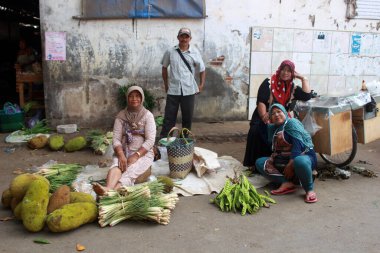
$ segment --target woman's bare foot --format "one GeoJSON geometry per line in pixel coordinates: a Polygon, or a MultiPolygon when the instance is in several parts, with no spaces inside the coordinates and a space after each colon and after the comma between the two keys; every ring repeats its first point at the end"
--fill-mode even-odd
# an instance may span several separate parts
{"type": "Polygon", "coordinates": [[[105,194],[108,190],[107,188],[103,186],[98,183],[93,183],[92,186],[93,184],[93,189],[95,193],[99,196],[101,196],[105,195],[105,194]]]}

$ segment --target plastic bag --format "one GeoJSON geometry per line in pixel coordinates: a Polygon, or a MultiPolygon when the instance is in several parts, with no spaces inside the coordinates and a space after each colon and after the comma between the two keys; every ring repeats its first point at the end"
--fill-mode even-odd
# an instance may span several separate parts
{"type": "Polygon", "coordinates": [[[17,104],[13,104],[10,102],[6,102],[3,107],[4,113],[7,115],[13,115],[19,113],[21,113],[21,109],[17,104]]]}
{"type": "Polygon", "coordinates": [[[306,114],[303,120],[302,119],[302,124],[303,124],[306,131],[312,136],[314,136],[322,127],[317,124],[312,114],[311,110],[309,110],[306,114]]]}

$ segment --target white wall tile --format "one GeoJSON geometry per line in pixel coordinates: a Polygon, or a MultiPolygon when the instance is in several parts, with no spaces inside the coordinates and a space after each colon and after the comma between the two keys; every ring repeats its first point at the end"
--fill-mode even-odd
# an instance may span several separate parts
{"type": "Polygon", "coordinates": [[[314,53],[312,54],[311,67],[311,74],[314,75],[327,75],[329,74],[330,54],[326,53],[314,53]]]}
{"type": "Polygon", "coordinates": [[[273,51],[292,51],[293,49],[293,29],[289,29],[275,28],[274,31],[273,47],[273,51]]]}
{"type": "Polygon", "coordinates": [[[272,60],[271,73],[274,74],[280,65],[282,61],[286,60],[290,60],[293,61],[293,53],[291,52],[273,52],[272,56],[272,60]]]}
{"type": "Polygon", "coordinates": [[[331,53],[349,53],[350,41],[350,33],[346,32],[333,32],[332,35],[332,40],[331,53]]]}
{"type": "Polygon", "coordinates": [[[366,57],[362,63],[363,64],[362,67],[364,68],[362,72],[363,75],[380,75],[380,57],[366,57]]]}
{"type": "MultiPolygon", "coordinates": [[[[295,78],[293,81],[295,84],[296,85],[302,87],[302,83],[300,79],[295,78]]],[[[303,76],[310,80],[310,75],[301,74],[303,75],[301,76],[303,76]]]]}
{"type": "Polygon", "coordinates": [[[346,95],[345,88],[345,77],[343,76],[329,76],[328,86],[327,91],[328,96],[332,96],[335,97],[340,96],[344,96],[346,95]]]}
{"type": "Polygon", "coordinates": [[[313,38],[313,31],[311,30],[294,30],[294,34],[293,51],[296,52],[312,52],[313,38]]]}
{"type": "Polygon", "coordinates": [[[345,70],[349,67],[348,64],[348,54],[332,54],[331,53],[330,58],[329,75],[345,75],[347,71],[345,70]]]}
{"type": "Polygon", "coordinates": [[[258,90],[263,81],[267,78],[270,78],[270,75],[251,75],[250,81],[249,96],[250,97],[257,97],[258,90]]]}
{"type": "Polygon", "coordinates": [[[311,62],[311,58],[312,54],[310,53],[295,53],[297,52],[293,53],[293,62],[295,63],[295,67],[296,71],[303,75],[308,75],[310,74],[311,62]]]}
{"type": "Polygon", "coordinates": [[[344,67],[346,76],[360,76],[365,74],[365,72],[370,73],[372,67],[367,64],[366,61],[367,63],[368,58],[361,57],[350,55],[348,55],[346,64],[344,67]]]}
{"type": "Polygon", "coordinates": [[[250,120],[254,111],[256,108],[256,104],[257,98],[249,98],[248,114],[248,120],[250,120]]]}
{"type": "Polygon", "coordinates": [[[362,78],[359,76],[347,76],[346,79],[346,92],[350,94],[354,94],[360,91],[362,84],[362,78]]]}
{"type": "Polygon", "coordinates": [[[310,80],[310,88],[319,95],[327,95],[328,89],[328,83],[329,77],[326,75],[312,75],[309,80],[310,80]]]}
{"type": "Polygon", "coordinates": [[[272,51],[273,45],[273,28],[254,28],[256,27],[252,28],[252,51],[272,51]]]}
{"type": "Polygon", "coordinates": [[[331,46],[332,32],[326,31],[314,31],[313,40],[313,52],[325,53],[329,53],[331,49],[331,46]]]}
{"type": "Polygon", "coordinates": [[[272,53],[270,52],[252,52],[251,55],[251,74],[270,74],[271,72],[271,59],[272,53]]]}

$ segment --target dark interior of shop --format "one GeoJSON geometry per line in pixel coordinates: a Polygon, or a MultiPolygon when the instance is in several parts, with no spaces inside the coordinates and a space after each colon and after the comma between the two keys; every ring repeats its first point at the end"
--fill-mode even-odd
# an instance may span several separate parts
{"type": "MultiPolygon", "coordinates": [[[[0,100],[0,107],[2,108],[5,102],[20,103],[19,93],[16,88],[16,70],[19,59],[20,51],[20,41],[25,41],[27,49],[26,51],[31,52],[33,63],[41,63],[41,38],[40,31],[39,8],[39,0],[0,0],[0,87],[1,91],[0,100]]],[[[44,90],[41,83],[37,89],[44,90]]],[[[27,69],[22,69],[22,71],[30,71],[27,69]]]]}

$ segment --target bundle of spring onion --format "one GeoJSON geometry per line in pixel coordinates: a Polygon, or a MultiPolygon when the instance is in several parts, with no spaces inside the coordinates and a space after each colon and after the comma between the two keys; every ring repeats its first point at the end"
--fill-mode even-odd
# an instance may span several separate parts
{"type": "Polygon", "coordinates": [[[117,191],[111,190],[106,193],[106,195],[102,196],[99,201],[99,223],[102,228],[108,225],[113,226],[124,220],[130,219],[131,220],[147,220],[154,221],[160,224],[167,225],[170,220],[170,213],[174,208],[179,199],[175,193],[163,194],[164,184],[158,181],[153,181],[129,187],[120,187],[117,191]]]}
{"type": "Polygon", "coordinates": [[[50,184],[50,192],[55,192],[56,189],[63,185],[67,185],[70,186],[76,178],[83,168],[83,166],[76,164],[53,164],[46,168],[44,168],[35,173],[43,176],[49,180],[50,184]]]}
{"type": "Polygon", "coordinates": [[[233,212],[241,211],[241,215],[245,215],[247,211],[251,214],[258,211],[262,207],[269,207],[268,203],[277,203],[273,199],[268,196],[269,194],[267,191],[265,196],[258,193],[254,186],[250,183],[245,175],[240,175],[239,177],[235,176],[234,178],[227,178],[224,186],[220,193],[213,199],[210,201],[219,207],[223,211],[235,211],[233,212]]]}
{"type": "Polygon", "coordinates": [[[95,154],[104,155],[109,145],[112,144],[113,132],[109,132],[105,133],[99,130],[91,130],[87,133],[86,138],[92,149],[94,150],[95,154]]]}

